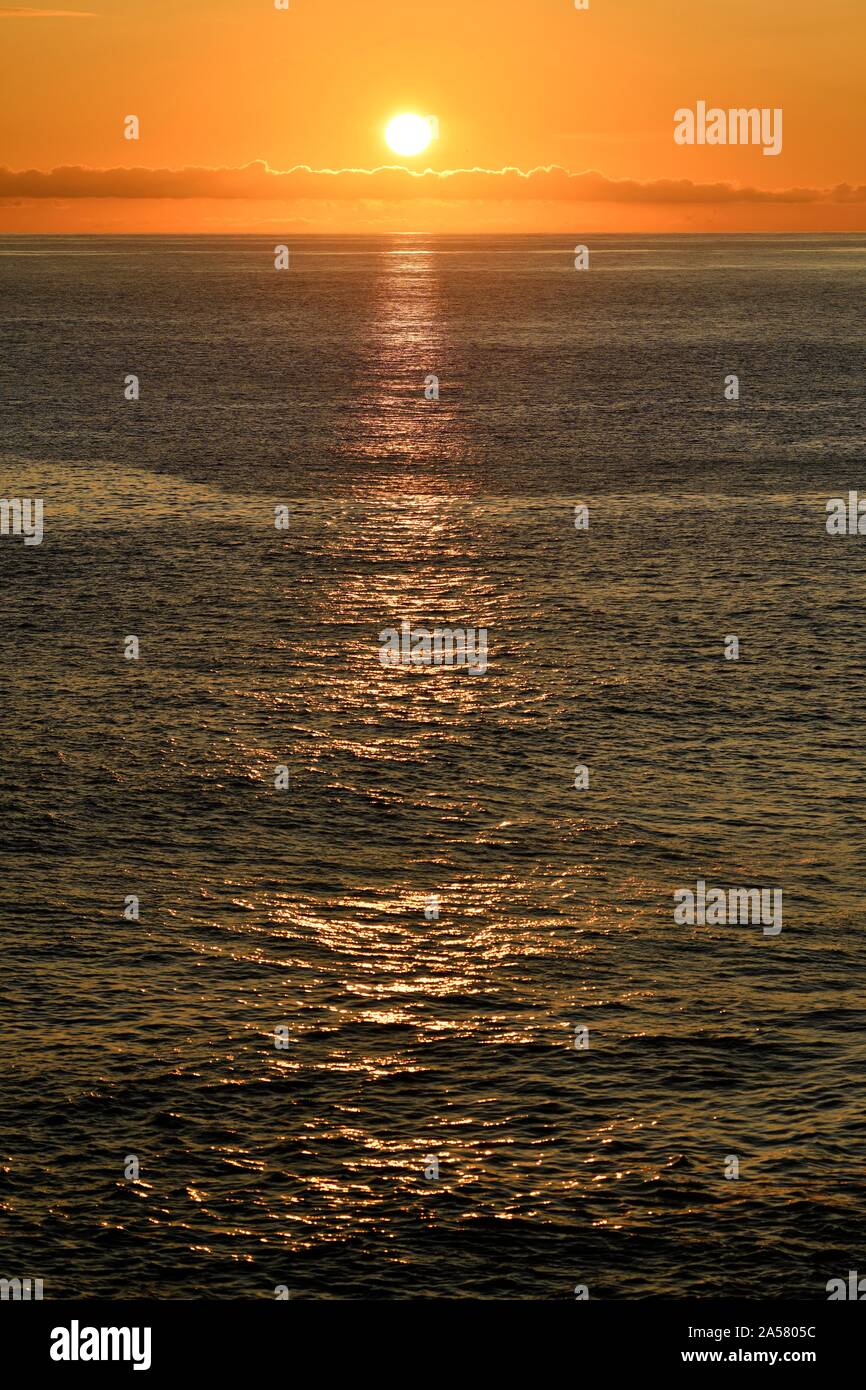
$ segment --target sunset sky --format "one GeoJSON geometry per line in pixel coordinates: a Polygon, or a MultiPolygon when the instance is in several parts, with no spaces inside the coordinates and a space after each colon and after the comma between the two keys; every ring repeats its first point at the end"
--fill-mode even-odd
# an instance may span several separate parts
{"type": "Polygon", "coordinates": [[[862,0],[593,0],[585,12],[570,0],[292,0],[284,13],[269,0],[145,0],[70,0],[71,8],[0,7],[0,229],[7,231],[359,231],[861,230],[866,220],[866,138],[863,103],[866,3],[862,0]],[[759,146],[679,146],[673,141],[674,110],[702,100],[713,106],[782,107],[785,141],[779,157],[766,157],[759,146]],[[402,111],[437,117],[439,135],[422,155],[400,161],[383,142],[387,120],[402,111]],[[398,163],[439,177],[368,172],[398,163]],[[140,140],[124,139],[124,118],[133,113],[141,122],[140,140]],[[565,173],[526,175],[552,165],[565,173]]]}

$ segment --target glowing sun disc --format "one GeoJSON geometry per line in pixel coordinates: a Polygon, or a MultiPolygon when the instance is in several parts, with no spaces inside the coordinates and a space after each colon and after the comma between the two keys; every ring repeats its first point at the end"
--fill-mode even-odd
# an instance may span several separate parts
{"type": "Polygon", "coordinates": [[[433,133],[429,120],[415,114],[403,113],[392,118],[385,130],[385,140],[391,150],[400,156],[411,156],[421,153],[429,144],[433,133]]]}

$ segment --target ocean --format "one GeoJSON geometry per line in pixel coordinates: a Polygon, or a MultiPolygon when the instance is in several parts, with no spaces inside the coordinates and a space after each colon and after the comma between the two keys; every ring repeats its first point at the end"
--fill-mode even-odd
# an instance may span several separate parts
{"type": "Polygon", "coordinates": [[[827,534],[826,502],[865,485],[863,236],[288,237],[0,237],[0,494],[45,500],[42,544],[1,536],[3,729],[0,1020],[0,1275],[42,1277],[47,1298],[432,1298],[741,1298],[824,1299],[826,1281],[866,1267],[863,610],[866,597],[866,537],[827,534]],[[380,634],[402,624],[487,629],[488,670],[383,666],[380,634]],[[675,922],[675,893],[698,884],[782,890],[784,928],[675,922]],[[590,246],[590,270],[573,267],[579,242],[590,246]],[[289,246],[289,269],[274,270],[277,244],[289,246]]]}

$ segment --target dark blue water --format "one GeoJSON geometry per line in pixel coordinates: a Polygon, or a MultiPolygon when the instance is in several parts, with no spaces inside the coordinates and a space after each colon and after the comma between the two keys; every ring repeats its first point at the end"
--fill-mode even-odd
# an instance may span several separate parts
{"type": "Polygon", "coordinates": [[[286,273],[263,238],[0,239],[0,496],[45,498],[44,543],[0,536],[3,826],[0,1124],[0,1275],[43,1277],[46,1296],[274,1297],[495,1297],[543,1298],[668,1296],[824,1298],[826,1281],[864,1264],[864,647],[866,537],[826,534],[826,499],[864,490],[863,237],[596,238],[588,274],[573,270],[573,238],[293,240],[286,273]],[[401,623],[487,627],[489,672],[382,667],[378,634],[401,623]],[[697,882],[784,890],[784,930],[772,938],[754,924],[677,926],[672,894],[697,882]],[[575,531],[574,505],[590,506],[590,530],[575,531]],[[724,400],[727,374],[740,376],[740,400],[724,400]],[[123,399],[127,374],[139,376],[140,400],[123,399]],[[727,635],[739,635],[740,660],[723,659],[727,635]],[[140,898],[140,920],[123,919],[128,895],[140,898]],[[589,789],[574,788],[576,764],[590,767],[589,789]]]}

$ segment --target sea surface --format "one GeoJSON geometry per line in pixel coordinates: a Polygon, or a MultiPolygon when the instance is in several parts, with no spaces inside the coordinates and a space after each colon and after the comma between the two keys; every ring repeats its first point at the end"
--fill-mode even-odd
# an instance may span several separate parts
{"type": "Polygon", "coordinates": [[[0,1275],[43,1277],[46,1297],[274,1298],[499,1298],[536,1299],[680,1297],[826,1299],[826,1281],[866,1267],[866,717],[866,537],[827,535],[826,500],[866,486],[863,310],[866,236],[573,237],[391,238],[0,238],[0,496],[44,498],[44,543],[0,536],[2,735],[0,763],[0,1275]],[[384,668],[378,634],[402,622],[487,628],[489,671],[384,668]],[[678,926],[673,894],[703,878],[709,885],[782,888],[785,926],[775,938],[755,924],[678,926]],[[590,244],[590,271],[574,270],[576,243],[590,244]],[[289,270],[273,269],[278,242],[290,246],[289,270]],[[740,377],[740,400],[725,401],[728,374],[740,377]],[[589,530],[575,529],[575,505],[589,506],[589,530]]]}

